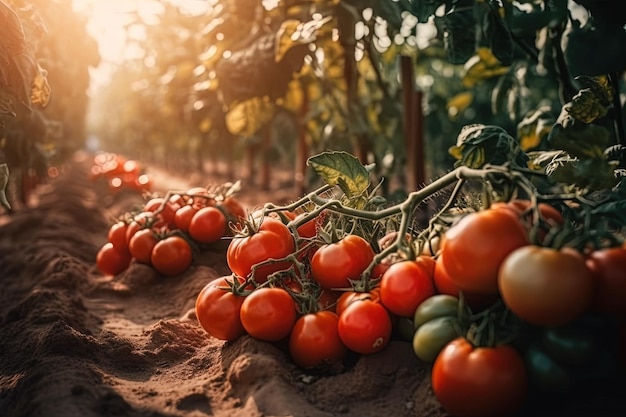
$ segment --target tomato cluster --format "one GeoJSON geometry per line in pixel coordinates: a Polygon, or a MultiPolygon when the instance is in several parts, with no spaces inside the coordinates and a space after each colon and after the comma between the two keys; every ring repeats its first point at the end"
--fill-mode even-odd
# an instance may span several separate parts
{"type": "Polygon", "coordinates": [[[142,193],[152,191],[152,180],[149,175],[145,173],[140,162],[135,160],[129,159],[119,154],[108,152],[104,152],[96,155],[93,159],[93,163],[91,169],[91,178],[94,182],[105,181],[110,194],[116,194],[123,190],[127,190],[142,193]]]}
{"type": "Polygon", "coordinates": [[[163,276],[175,276],[184,273],[192,264],[195,252],[217,242],[231,233],[231,225],[239,224],[244,221],[246,214],[244,207],[232,194],[227,196],[212,191],[205,187],[194,187],[183,193],[168,193],[165,197],[151,196],[138,211],[126,213],[116,222],[110,226],[106,242],[97,254],[96,265],[103,274],[116,275],[124,271],[132,261],[153,266],[163,276]]]}

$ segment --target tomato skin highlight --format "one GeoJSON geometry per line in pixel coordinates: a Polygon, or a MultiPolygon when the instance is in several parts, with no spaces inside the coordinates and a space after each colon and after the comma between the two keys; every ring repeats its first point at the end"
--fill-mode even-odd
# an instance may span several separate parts
{"type": "Polygon", "coordinates": [[[191,248],[186,240],[179,236],[172,235],[157,242],[152,251],[150,260],[153,267],[160,273],[167,276],[174,276],[182,274],[190,267],[192,260],[192,252],[191,248]]]}
{"type": "Polygon", "coordinates": [[[498,294],[498,284],[497,279],[499,266],[507,255],[514,250],[528,244],[527,231],[517,217],[513,210],[488,209],[481,211],[467,214],[449,229],[445,235],[445,241],[441,250],[443,264],[451,280],[463,291],[485,294],[498,294]]]}
{"type": "Polygon", "coordinates": [[[233,276],[225,276],[210,282],[200,291],[196,299],[195,308],[196,316],[203,329],[211,336],[221,340],[233,341],[245,334],[245,330],[241,324],[240,315],[241,304],[243,303],[244,297],[236,295],[229,289],[229,283],[233,282],[233,276]]]}
{"type": "Polygon", "coordinates": [[[131,261],[130,253],[117,250],[111,242],[107,242],[101,247],[96,256],[96,266],[104,275],[117,275],[127,269],[131,261]]]}
{"type": "Polygon", "coordinates": [[[291,296],[286,290],[279,288],[263,287],[255,290],[249,295],[245,297],[241,307],[240,316],[241,322],[244,328],[251,336],[260,340],[275,342],[282,340],[288,336],[296,320],[297,315],[295,302],[291,296]]]}
{"type": "Polygon", "coordinates": [[[297,365],[303,368],[311,368],[341,360],[346,356],[348,350],[339,337],[338,328],[339,317],[336,313],[329,311],[319,311],[317,312],[305,314],[296,321],[289,336],[289,352],[292,359],[297,365]]]}
{"type": "Polygon", "coordinates": [[[615,247],[611,248],[599,249],[592,252],[587,256],[586,264],[594,275],[595,289],[592,309],[598,313],[619,316],[626,316],[626,247],[615,247]]]}
{"type": "Polygon", "coordinates": [[[433,365],[431,379],[433,391],[437,399],[447,412],[458,417],[493,417],[510,415],[518,410],[525,400],[528,388],[528,379],[523,359],[515,349],[507,345],[492,347],[474,347],[463,337],[458,337],[444,347],[435,360],[433,365]]]}
{"type": "Polygon", "coordinates": [[[435,294],[435,289],[431,272],[421,265],[416,261],[401,261],[393,264],[383,275],[380,282],[380,295],[382,304],[392,313],[402,317],[413,317],[416,309],[423,301],[435,294]]]}
{"type": "Polygon", "coordinates": [[[347,306],[345,310],[339,315],[338,329],[339,335],[342,341],[347,348],[357,353],[364,354],[372,354],[381,350],[388,344],[392,331],[392,323],[388,312],[382,304],[366,299],[362,299],[354,302],[347,306]]]}
{"type": "Polygon", "coordinates": [[[583,256],[572,250],[558,250],[550,248],[528,245],[512,252],[504,261],[501,266],[498,279],[501,296],[504,302],[514,314],[529,323],[539,326],[555,327],[569,323],[584,313],[591,305],[594,292],[594,280],[591,272],[586,265],[583,256]]]}
{"type": "Polygon", "coordinates": [[[375,254],[370,244],[363,238],[357,235],[348,235],[337,242],[322,245],[314,254],[311,259],[311,274],[314,280],[318,282],[323,289],[350,288],[350,280],[359,280],[361,274],[369,265],[373,260],[375,254]]]}
{"type": "MultiPolygon", "coordinates": [[[[295,252],[295,242],[293,236],[286,225],[279,221],[270,217],[264,217],[258,231],[248,236],[235,236],[229,244],[226,255],[227,263],[232,272],[241,277],[248,277],[252,270],[253,266],[271,258],[276,259],[283,258],[295,252]]],[[[274,272],[287,269],[291,265],[289,261],[261,265],[255,270],[254,279],[257,283],[263,283],[267,281],[267,276],[274,272]]]]}
{"type": "Polygon", "coordinates": [[[226,217],[220,209],[213,207],[205,207],[200,209],[194,214],[189,223],[188,228],[189,235],[198,242],[203,243],[213,243],[221,239],[226,234],[227,228],[227,221],[226,217]]]}

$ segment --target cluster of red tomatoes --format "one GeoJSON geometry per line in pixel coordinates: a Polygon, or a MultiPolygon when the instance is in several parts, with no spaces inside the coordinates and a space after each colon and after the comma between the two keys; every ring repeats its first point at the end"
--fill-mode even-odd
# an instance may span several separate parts
{"type": "Polygon", "coordinates": [[[191,266],[194,256],[194,252],[218,241],[223,237],[230,234],[230,224],[235,224],[245,218],[246,212],[241,203],[233,196],[224,197],[215,193],[204,187],[194,187],[181,194],[169,194],[165,197],[150,197],[138,212],[129,213],[110,227],[108,234],[108,240],[101,248],[97,255],[96,262],[98,268],[103,274],[116,275],[127,269],[132,261],[150,265],[164,276],[173,276],[182,274],[191,266]]]}
{"type": "Polygon", "coordinates": [[[143,170],[141,165],[138,161],[130,159],[118,154],[109,152],[98,153],[94,158],[91,170],[91,177],[93,181],[105,181],[110,193],[115,194],[123,190],[135,191],[139,193],[150,192],[152,188],[152,180],[143,170]]]}

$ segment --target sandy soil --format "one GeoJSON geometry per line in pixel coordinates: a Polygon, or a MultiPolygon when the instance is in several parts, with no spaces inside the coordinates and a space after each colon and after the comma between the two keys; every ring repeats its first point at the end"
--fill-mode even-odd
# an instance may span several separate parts
{"type": "MultiPolygon", "coordinates": [[[[178,416],[255,417],[285,416],[302,417],[375,417],[384,416],[447,417],[431,393],[428,366],[417,359],[408,343],[397,339],[377,355],[347,357],[343,369],[333,374],[308,374],[290,362],[283,345],[260,342],[246,336],[229,344],[209,337],[199,326],[192,308],[199,290],[208,282],[228,273],[223,246],[204,254],[182,277],[162,278],[149,266],[135,264],[117,277],[102,276],[95,267],[95,255],[105,240],[111,219],[142,201],[138,195],[122,195],[112,199],[88,180],[85,165],[73,161],[57,179],[39,189],[36,203],[0,220],[0,238],[0,417],[178,416]]],[[[527,416],[626,415],[626,407],[620,396],[606,394],[582,397],[560,408],[528,408],[527,416]]],[[[263,195],[252,198],[254,187],[245,189],[250,205],[272,200],[263,195]]]]}

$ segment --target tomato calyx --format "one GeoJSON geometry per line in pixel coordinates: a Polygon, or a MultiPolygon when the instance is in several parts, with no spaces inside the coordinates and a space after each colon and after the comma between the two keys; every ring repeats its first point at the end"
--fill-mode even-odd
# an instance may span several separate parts
{"type": "Polygon", "coordinates": [[[459,305],[459,322],[465,338],[475,347],[492,347],[511,344],[521,336],[525,328],[524,323],[518,318],[506,307],[500,298],[491,306],[475,314],[471,314],[471,310],[464,308],[463,295],[461,291],[459,305]]]}

